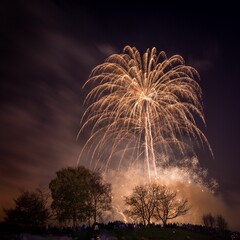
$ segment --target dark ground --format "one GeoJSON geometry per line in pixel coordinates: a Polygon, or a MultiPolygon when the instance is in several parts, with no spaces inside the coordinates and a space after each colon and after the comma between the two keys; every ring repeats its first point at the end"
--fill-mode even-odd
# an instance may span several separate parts
{"type": "Polygon", "coordinates": [[[235,240],[240,239],[240,234],[229,231],[221,231],[204,227],[199,225],[193,225],[189,224],[178,226],[175,224],[162,227],[160,225],[144,227],[142,226],[135,226],[132,224],[127,224],[111,223],[107,225],[99,224],[99,230],[93,230],[93,228],[83,227],[77,229],[67,228],[41,228],[25,226],[16,226],[4,224],[0,224],[0,239],[5,240],[43,240],[47,239],[56,240],[60,239],[65,240],[73,239],[90,240],[98,239],[101,240],[124,240],[170,240],[168,239],[181,240],[191,239],[198,240],[235,240]],[[232,238],[234,234],[236,238],[232,238]]]}

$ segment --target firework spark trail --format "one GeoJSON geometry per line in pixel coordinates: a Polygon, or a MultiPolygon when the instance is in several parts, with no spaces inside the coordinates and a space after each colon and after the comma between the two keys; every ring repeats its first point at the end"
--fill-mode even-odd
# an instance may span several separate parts
{"type": "MultiPolygon", "coordinates": [[[[180,218],[176,221],[199,224],[200,222],[203,211],[216,211],[217,214],[221,210],[226,211],[226,207],[219,197],[216,193],[218,189],[218,185],[217,181],[209,176],[207,170],[201,167],[197,158],[195,157],[182,159],[182,161],[175,164],[172,163],[170,158],[166,156],[163,156],[167,166],[163,167],[157,167],[158,176],[150,180],[162,185],[170,189],[178,192],[179,197],[184,197],[188,199],[191,206],[192,206],[190,214],[184,218],[180,218]]],[[[124,198],[131,195],[134,187],[148,182],[145,175],[143,173],[143,169],[137,164],[127,171],[122,171],[110,170],[105,174],[106,180],[111,181],[112,185],[114,213],[115,219],[128,222],[132,222],[132,220],[123,214],[126,209],[124,198]]]]}
{"type": "Polygon", "coordinates": [[[140,54],[135,47],[126,46],[121,54],[114,54],[107,58],[105,62],[95,67],[84,86],[93,84],[93,87],[88,94],[84,103],[87,107],[81,121],[82,125],[79,134],[88,127],[92,127],[89,139],[83,148],[79,158],[79,160],[84,152],[91,154],[91,159],[95,159],[97,166],[100,162],[104,162],[106,148],[110,148],[110,152],[104,165],[107,169],[115,153],[122,147],[124,156],[119,157],[121,163],[124,158],[125,160],[130,148],[132,158],[127,160],[131,166],[138,159],[144,159],[149,177],[153,176],[157,177],[157,166],[161,165],[161,155],[173,155],[174,152],[180,153],[182,157],[189,153],[194,154],[194,148],[184,140],[187,138],[199,144],[206,144],[211,151],[210,146],[205,136],[197,126],[195,119],[197,117],[205,124],[203,113],[201,98],[201,89],[199,85],[196,81],[199,77],[198,73],[194,68],[185,65],[183,58],[179,55],[175,55],[167,59],[166,53],[162,51],[158,54],[155,48],[146,51],[141,58],[140,54]]]}

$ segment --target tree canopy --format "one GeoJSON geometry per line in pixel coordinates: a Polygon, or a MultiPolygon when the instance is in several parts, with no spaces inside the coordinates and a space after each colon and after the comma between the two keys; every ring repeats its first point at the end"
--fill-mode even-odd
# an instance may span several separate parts
{"type": "Polygon", "coordinates": [[[51,191],[53,201],[51,207],[55,211],[57,219],[61,222],[72,221],[73,225],[77,225],[77,222],[82,222],[88,220],[93,217],[96,222],[97,216],[100,216],[103,210],[107,210],[111,205],[111,188],[110,184],[104,182],[101,174],[89,170],[82,166],[75,167],[77,168],[72,167],[64,168],[57,172],[57,177],[50,182],[49,187],[51,191]]]}
{"type": "Polygon", "coordinates": [[[18,197],[14,200],[15,204],[15,207],[13,208],[8,209],[4,209],[5,215],[6,213],[5,221],[9,223],[16,224],[24,224],[38,226],[44,225],[50,217],[50,212],[47,206],[45,195],[41,190],[38,189],[34,192],[26,191],[22,191],[18,197]]]}
{"type": "Polygon", "coordinates": [[[98,172],[93,172],[90,184],[90,207],[91,211],[90,216],[94,220],[92,221],[97,222],[97,217],[101,218],[103,212],[111,209],[112,194],[111,193],[111,184],[107,183],[104,182],[102,175],[98,172]]]}

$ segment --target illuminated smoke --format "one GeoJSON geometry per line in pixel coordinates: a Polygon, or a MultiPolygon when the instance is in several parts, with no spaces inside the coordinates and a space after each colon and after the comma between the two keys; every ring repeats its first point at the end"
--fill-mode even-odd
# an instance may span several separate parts
{"type": "Polygon", "coordinates": [[[134,187],[140,184],[144,184],[150,181],[154,181],[169,188],[178,192],[178,196],[181,197],[187,198],[190,204],[191,208],[187,215],[173,220],[174,221],[193,223],[201,223],[201,217],[204,212],[214,212],[217,207],[225,208],[224,204],[220,201],[215,192],[218,188],[218,184],[215,179],[210,179],[206,169],[201,168],[196,158],[182,160],[180,166],[157,167],[158,175],[155,179],[150,179],[145,175],[142,167],[140,166],[132,168],[126,171],[122,170],[118,171],[114,170],[109,170],[106,174],[106,179],[112,183],[113,193],[113,211],[111,216],[108,216],[108,219],[117,220],[128,222],[132,220],[123,214],[126,207],[124,201],[125,197],[130,195],[134,187]]]}

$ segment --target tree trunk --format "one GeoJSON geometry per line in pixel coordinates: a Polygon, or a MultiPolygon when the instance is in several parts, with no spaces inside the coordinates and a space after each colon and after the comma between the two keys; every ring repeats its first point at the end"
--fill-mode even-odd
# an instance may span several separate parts
{"type": "Polygon", "coordinates": [[[98,222],[97,221],[97,202],[95,198],[94,203],[94,223],[98,222]]]}

